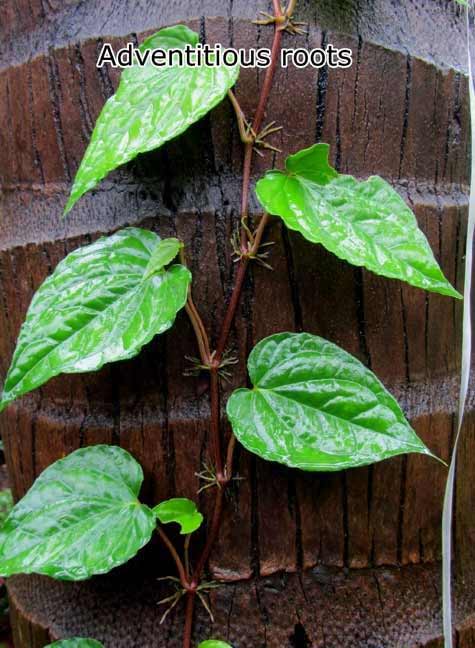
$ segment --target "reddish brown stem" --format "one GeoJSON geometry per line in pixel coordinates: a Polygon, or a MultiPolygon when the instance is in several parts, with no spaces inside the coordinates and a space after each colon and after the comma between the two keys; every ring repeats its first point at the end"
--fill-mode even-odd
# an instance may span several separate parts
{"type": "Polygon", "coordinates": [[[191,644],[192,634],[193,618],[195,598],[195,591],[188,591],[186,597],[185,624],[184,628],[183,641],[183,648],[190,648],[191,644]]]}
{"type": "Polygon", "coordinates": [[[251,168],[253,152],[253,144],[249,143],[245,145],[243,168],[242,185],[241,210],[241,221],[243,225],[240,238],[241,244],[241,252],[245,252],[247,244],[248,237],[246,229],[248,218],[248,212],[249,194],[251,175],[251,168]]]}
{"type": "Polygon", "coordinates": [[[207,561],[209,557],[215,541],[218,535],[220,527],[223,504],[225,483],[217,487],[217,491],[214,508],[213,516],[210,528],[207,535],[205,546],[199,558],[193,574],[191,584],[196,586],[200,580],[207,561]]]}
{"type": "Polygon", "coordinates": [[[273,0],[273,9],[275,17],[278,18],[282,16],[283,14],[280,2],[280,0],[273,0]]]}
{"type": "MultiPolygon", "coordinates": [[[[271,91],[278,60],[282,37],[282,32],[276,24],[271,51],[271,63],[266,72],[257,108],[252,124],[252,130],[257,134],[260,130],[265,114],[266,105],[271,91]]],[[[253,150],[253,144],[248,142],[245,146],[243,168],[241,210],[241,220],[244,225],[241,231],[241,251],[245,253],[245,247],[247,243],[247,234],[246,229],[248,218],[248,210],[252,160],[253,150]]],[[[274,3],[274,12],[276,17],[282,16],[280,5],[278,1],[274,3]]]]}
{"type": "Polygon", "coordinates": [[[163,542],[166,546],[170,553],[176,565],[181,584],[184,588],[188,587],[188,580],[185,569],[183,563],[176,550],[173,544],[168,537],[164,530],[158,525],[157,530],[159,535],[163,542]]]}
{"type": "Polygon", "coordinates": [[[218,363],[215,355],[214,363],[217,363],[210,369],[210,434],[216,473],[218,484],[224,479],[221,447],[220,424],[220,409],[219,386],[218,363]]]}
{"type": "MultiPolygon", "coordinates": [[[[214,359],[217,365],[222,359],[241,294],[249,261],[249,254],[257,253],[268,218],[268,214],[264,214],[255,233],[251,248],[247,247],[239,263],[232,295],[225,316],[214,359]]],[[[208,559],[219,531],[223,501],[224,491],[230,476],[230,472],[217,490],[213,518],[204,548],[196,567],[192,581],[199,579],[208,559]]],[[[267,70],[256,113],[253,122],[253,129],[259,128],[265,112],[265,108],[271,89],[281,41],[281,32],[276,28],[274,34],[271,65],[267,70]]],[[[246,145],[243,173],[242,200],[242,220],[245,225],[247,219],[251,164],[252,158],[252,145],[246,145]]],[[[213,376],[215,372],[211,371],[211,391],[216,390],[216,395],[211,394],[211,424],[212,438],[219,437],[219,378],[216,371],[214,389],[213,385],[213,376]]],[[[219,454],[214,455],[217,473],[223,475],[220,442],[213,445],[215,449],[219,449],[219,454]]],[[[229,456],[226,463],[226,469],[231,470],[234,447],[234,441],[232,441],[229,456]]],[[[279,11],[277,15],[281,15],[279,4],[279,11]]]]}
{"type": "Polygon", "coordinates": [[[225,488],[231,480],[233,459],[236,442],[236,437],[232,434],[229,441],[226,456],[225,475],[225,479],[218,488],[211,526],[207,538],[205,546],[201,554],[193,574],[191,581],[192,586],[197,586],[216,539],[219,533],[224,498],[225,488]]]}
{"type": "Polygon", "coordinates": [[[217,346],[215,360],[219,363],[221,360],[226,347],[231,327],[234,320],[236,310],[239,303],[242,290],[250,257],[257,254],[268,219],[268,214],[264,213],[255,232],[252,244],[245,254],[240,258],[233,291],[225,316],[217,346]]]}
{"type": "MultiPolygon", "coordinates": [[[[253,143],[248,141],[245,145],[242,180],[241,219],[241,257],[239,261],[233,292],[224,319],[215,354],[210,354],[210,436],[217,479],[216,496],[212,520],[207,535],[204,547],[200,555],[187,588],[186,600],[185,625],[183,639],[183,648],[190,648],[192,631],[195,596],[196,589],[199,585],[204,570],[220,530],[225,490],[232,477],[232,466],[236,440],[232,434],[227,448],[226,461],[223,469],[220,429],[219,368],[223,356],[242,291],[250,258],[257,254],[269,215],[264,214],[254,234],[250,236],[247,224],[253,148],[253,143]]],[[[282,20],[276,20],[271,55],[271,63],[266,72],[257,108],[252,124],[252,130],[258,134],[264,118],[267,102],[269,97],[278,60],[282,36],[282,31],[279,27],[282,20]]],[[[201,331],[202,322],[193,303],[190,309],[192,320],[199,343],[204,344],[203,339],[207,341],[206,332],[201,331]]],[[[283,16],[279,0],[273,0],[274,14],[277,19],[283,16]]]]}
{"type": "MultiPolygon", "coordinates": [[[[210,347],[207,332],[200,315],[194,303],[190,287],[188,294],[187,300],[185,308],[193,328],[197,342],[202,363],[207,366],[210,361],[210,347]]],[[[180,260],[183,266],[187,266],[184,248],[180,248],[180,260]]]]}
{"type": "MultiPolygon", "coordinates": [[[[271,51],[271,62],[268,68],[267,68],[258,104],[252,124],[254,132],[258,133],[261,128],[267,103],[271,90],[276,69],[279,58],[282,36],[282,31],[276,25],[271,51]]],[[[279,16],[283,16],[279,6],[279,16]]]]}
{"type": "Polygon", "coordinates": [[[217,346],[215,359],[219,362],[223,355],[227,342],[237,307],[238,306],[244,282],[249,261],[248,256],[242,256],[239,261],[234,287],[228,307],[226,312],[217,346]]]}

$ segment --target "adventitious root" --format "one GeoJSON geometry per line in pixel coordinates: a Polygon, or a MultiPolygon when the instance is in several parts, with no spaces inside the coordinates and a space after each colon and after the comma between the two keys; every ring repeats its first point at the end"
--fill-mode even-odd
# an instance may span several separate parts
{"type": "Polygon", "coordinates": [[[181,599],[186,593],[185,589],[181,587],[179,580],[172,577],[164,577],[157,580],[166,580],[177,581],[179,585],[175,584],[175,588],[176,590],[174,594],[158,601],[157,605],[164,605],[169,604],[165,611],[160,620],[160,624],[163,624],[169,614],[176,606],[181,599]]]}
{"type": "MultiPolygon", "coordinates": [[[[198,494],[212,487],[216,486],[219,488],[223,488],[223,481],[219,480],[216,474],[216,470],[205,463],[203,463],[203,470],[198,473],[194,475],[204,482],[203,486],[200,487],[197,492],[198,494]]],[[[237,475],[233,477],[229,476],[225,469],[224,481],[224,485],[229,483],[232,481],[241,481],[245,479],[237,475]]]]}
{"type": "Polygon", "coordinates": [[[205,482],[197,491],[198,494],[212,487],[217,486],[218,488],[222,488],[217,478],[215,468],[209,466],[205,463],[203,463],[204,470],[194,474],[202,481],[205,482]]]}
{"type": "Polygon", "coordinates": [[[254,251],[254,235],[244,223],[248,238],[247,248],[243,250],[240,238],[240,234],[237,230],[233,235],[231,240],[232,250],[233,248],[234,263],[237,263],[242,257],[255,261],[260,265],[269,270],[273,270],[273,268],[267,261],[270,251],[264,249],[276,244],[272,241],[261,244],[257,247],[257,251],[254,251]]]}
{"type": "MultiPolygon", "coordinates": [[[[192,365],[183,372],[185,376],[198,376],[203,371],[209,371],[213,368],[215,368],[213,363],[216,355],[216,351],[214,351],[210,354],[208,363],[204,363],[198,358],[190,356],[185,356],[186,360],[192,365]]],[[[219,377],[226,382],[230,381],[231,373],[227,367],[237,364],[239,360],[236,356],[226,352],[221,359],[217,368],[219,377]]]]}
{"type": "Polygon", "coordinates": [[[203,582],[195,588],[190,587],[186,588],[181,586],[179,579],[168,576],[157,579],[161,581],[169,580],[174,582],[175,590],[176,590],[173,594],[158,601],[158,605],[168,605],[160,620],[160,624],[163,624],[167,617],[185,595],[189,592],[195,592],[198,598],[209,615],[212,622],[214,622],[214,618],[208,596],[208,592],[221,586],[220,584],[214,581],[203,582]]]}
{"type": "Polygon", "coordinates": [[[308,33],[304,28],[307,24],[306,22],[296,21],[293,18],[293,4],[291,1],[288,8],[279,17],[260,10],[260,15],[265,16],[261,19],[255,20],[252,22],[255,24],[264,26],[273,24],[277,25],[277,29],[280,31],[286,31],[289,33],[296,35],[303,35],[308,33]]]}
{"type": "Polygon", "coordinates": [[[282,130],[283,126],[275,126],[276,121],[273,121],[268,124],[257,133],[253,129],[251,124],[246,120],[244,120],[244,127],[242,131],[240,128],[241,139],[244,144],[252,144],[255,152],[263,158],[263,154],[260,149],[270,150],[276,152],[283,152],[278,148],[265,141],[266,138],[275,133],[282,130]]]}
{"type": "Polygon", "coordinates": [[[282,152],[280,149],[272,145],[265,141],[265,138],[277,132],[282,130],[283,126],[275,126],[276,121],[272,121],[263,128],[260,132],[256,134],[251,130],[254,137],[253,142],[253,148],[256,153],[262,157],[263,153],[259,150],[262,148],[276,152],[282,152]]]}

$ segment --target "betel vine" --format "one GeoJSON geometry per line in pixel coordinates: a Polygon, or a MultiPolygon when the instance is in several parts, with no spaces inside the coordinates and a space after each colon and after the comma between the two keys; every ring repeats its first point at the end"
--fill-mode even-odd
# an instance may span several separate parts
{"type": "MultiPolygon", "coordinates": [[[[175,497],[151,508],[138,500],[144,472],[136,460],[121,447],[100,445],[82,448],[50,465],[15,506],[0,534],[0,574],[37,573],[64,580],[79,580],[107,572],[131,559],[157,532],[174,560],[177,573],[166,578],[174,589],[165,600],[165,615],[183,601],[185,606],[183,648],[191,647],[195,602],[200,601],[210,612],[207,591],[218,584],[205,581],[206,565],[219,532],[226,488],[233,478],[233,458],[236,440],[261,458],[306,471],[332,471],[366,465],[409,451],[433,456],[408,423],[399,405],[370,370],[337,345],[309,333],[280,333],[261,340],[249,355],[248,369],[253,388],[236,389],[227,402],[226,411],[233,433],[226,448],[222,448],[220,378],[233,365],[228,350],[228,339],[249,266],[255,261],[267,266],[262,240],[269,217],[276,216],[311,242],[321,244],[344,261],[416,287],[461,298],[442,273],[412,211],[388,183],[378,176],[362,181],[339,173],[328,164],[328,144],[318,143],[287,158],[284,170],[269,170],[255,185],[262,213],[257,223],[251,223],[248,214],[253,155],[273,148],[267,139],[278,128],[263,124],[284,31],[299,36],[303,25],[294,20],[295,0],[284,9],[274,0],[272,14],[257,22],[274,28],[272,54],[253,119],[248,121],[231,89],[240,74],[237,67],[205,67],[158,69],[151,65],[124,69],[118,89],[103,108],[78,171],[65,211],[116,167],[176,137],[228,96],[233,106],[244,147],[240,232],[232,242],[237,261],[233,290],[217,341],[211,341],[193,299],[184,243],[174,238],[161,239],[155,232],[129,227],[70,253],[36,291],[27,313],[4,385],[1,408],[59,374],[96,371],[106,363],[132,358],[155,336],[171,328],[179,310],[186,309],[196,337],[199,357],[195,369],[209,374],[209,469],[201,473],[203,485],[214,489],[214,508],[203,547],[194,565],[190,563],[189,550],[191,536],[204,520],[193,501],[175,497]],[[174,546],[164,527],[169,523],[178,523],[184,538],[183,546],[174,546]]],[[[182,25],[162,29],[142,43],[141,50],[179,48],[198,44],[198,35],[182,25]]],[[[96,640],[77,638],[61,640],[56,646],[101,646],[96,640]]],[[[229,644],[215,638],[200,643],[201,648],[223,648],[229,644]]]]}

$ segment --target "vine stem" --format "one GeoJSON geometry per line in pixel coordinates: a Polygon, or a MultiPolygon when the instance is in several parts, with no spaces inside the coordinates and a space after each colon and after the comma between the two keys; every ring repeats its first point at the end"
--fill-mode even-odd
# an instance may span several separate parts
{"type": "MultiPolygon", "coordinates": [[[[271,51],[271,62],[266,72],[257,108],[252,123],[252,129],[255,133],[259,132],[265,115],[265,111],[272,86],[280,51],[282,36],[282,32],[276,23],[274,31],[274,36],[271,51]]],[[[242,224],[241,235],[241,250],[244,254],[246,251],[248,236],[247,232],[248,212],[253,146],[253,142],[245,144],[242,185],[241,212],[241,220],[242,224]]],[[[282,17],[282,13],[279,0],[274,3],[274,14],[276,18],[282,17]]]]}
{"type": "Polygon", "coordinates": [[[180,580],[181,585],[184,587],[188,587],[188,579],[185,568],[182,561],[177,552],[173,544],[163,529],[159,526],[157,526],[157,531],[161,539],[169,551],[176,565],[180,580]]]}
{"type": "Polygon", "coordinates": [[[186,601],[185,622],[183,637],[183,648],[190,648],[192,635],[193,617],[195,598],[195,592],[188,592],[186,601]]]}
{"type": "MultiPolygon", "coordinates": [[[[233,459],[236,440],[232,433],[229,441],[224,468],[221,448],[220,417],[219,369],[240,299],[250,259],[257,254],[269,216],[264,213],[254,234],[250,235],[248,225],[248,211],[253,151],[253,141],[245,141],[243,171],[242,175],[240,256],[233,291],[224,318],[215,353],[209,355],[210,379],[210,433],[213,457],[215,463],[217,483],[213,516],[204,547],[199,557],[187,590],[186,599],[185,622],[183,638],[183,648],[191,648],[191,641],[196,591],[220,529],[225,489],[231,480],[233,459]]],[[[279,0],[272,0],[275,20],[273,41],[271,49],[271,62],[266,72],[255,114],[251,126],[251,132],[258,133],[263,121],[279,57],[282,35],[281,23],[284,15],[279,0]]],[[[206,346],[207,334],[201,330],[202,321],[197,312],[190,303],[190,296],[187,311],[190,317],[199,345],[206,346]]],[[[231,101],[237,114],[240,131],[244,132],[244,116],[237,100],[232,94],[231,101]]]]}
{"type": "Polygon", "coordinates": [[[246,253],[242,255],[239,261],[234,288],[225,316],[217,346],[215,359],[220,362],[226,347],[230,331],[240,299],[245,278],[250,258],[257,253],[269,218],[268,214],[264,213],[260,220],[259,224],[254,235],[253,242],[251,246],[246,253]]]}
{"type": "Polygon", "coordinates": [[[223,470],[221,444],[220,425],[220,405],[219,382],[219,375],[218,371],[219,365],[219,359],[216,354],[213,360],[213,365],[210,371],[210,434],[213,450],[213,454],[215,465],[217,483],[219,487],[225,478],[223,470]]]}
{"type": "Polygon", "coordinates": [[[280,0],[273,0],[273,6],[274,14],[276,18],[280,18],[283,14],[280,2],[280,0]]]}
{"type": "MultiPolygon", "coordinates": [[[[201,360],[204,365],[208,365],[210,361],[211,351],[207,332],[197,308],[194,303],[190,287],[188,292],[187,301],[185,305],[185,309],[192,325],[197,342],[201,360]]],[[[187,268],[187,264],[184,249],[182,246],[179,254],[180,262],[187,268]]]]}

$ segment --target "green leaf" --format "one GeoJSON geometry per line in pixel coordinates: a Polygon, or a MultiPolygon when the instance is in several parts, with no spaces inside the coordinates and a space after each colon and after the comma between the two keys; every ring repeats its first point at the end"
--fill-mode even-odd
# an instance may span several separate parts
{"type": "Polygon", "coordinates": [[[102,643],[92,639],[80,638],[72,638],[70,639],[60,640],[46,646],[45,648],[104,648],[102,643]]]}
{"type": "Polygon", "coordinates": [[[382,178],[375,176],[361,182],[348,175],[341,175],[328,164],[329,145],[317,144],[287,158],[285,172],[271,170],[257,183],[256,190],[258,198],[264,209],[271,214],[280,216],[288,227],[299,232],[309,241],[321,244],[332,253],[356,266],[363,266],[380,275],[405,281],[411,285],[457,298],[462,297],[445,278],[434,257],[426,238],[419,229],[414,214],[395,190],[382,178]]]}
{"type": "Polygon", "coordinates": [[[5,489],[0,491],[0,528],[4,523],[13,507],[13,500],[12,493],[10,489],[5,489]]]}
{"type": "Polygon", "coordinates": [[[411,452],[432,455],[406,421],[398,404],[373,373],[355,358],[337,346],[319,337],[308,334],[281,333],[267,338],[258,343],[249,356],[248,367],[253,389],[239,389],[232,394],[227,405],[227,414],[236,437],[250,451],[265,459],[310,471],[334,471],[373,463],[399,454],[411,452]]]}
{"type": "Polygon", "coordinates": [[[229,644],[225,642],[218,640],[207,640],[205,641],[200,643],[199,647],[197,648],[231,648],[233,647],[229,644]]]}
{"type": "Polygon", "coordinates": [[[148,278],[169,264],[174,260],[183,244],[177,238],[168,238],[160,241],[156,247],[151,257],[145,272],[145,278],[148,278]]]}
{"type": "Polygon", "coordinates": [[[197,530],[201,525],[203,521],[203,516],[198,510],[194,502],[186,498],[174,498],[163,502],[156,506],[153,511],[161,523],[164,524],[175,522],[181,526],[180,534],[190,534],[197,530]]]}
{"type": "Polygon", "coordinates": [[[16,398],[36,388],[60,373],[74,373],[98,370],[106,363],[134,357],[155,336],[172,327],[177,313],[185,304],[191,279],[189,271],[179,264],[151,274],[149,265],[160,243],[160,238],[152,232],[136,228],[128,228],[72,252],[58,265],[53,273],[39,288],[32,301],[20,333],[12,363],[6,378],[0,410],[16,398]]]}
{"type": "Polygon", "coordinates": [[[156,524],[152,510],[137,500],[143,478],[143,472],[140,466],[128,452],[116,446],[97,445],[80,449],[52,464],[40,475],[26,495],[14,507],[0,533],[0,574],[5,577],[18,573],[39,573],[63,580],[82,580],[96,574],[106,573],[129,560],[149,541],[156,524]]]}
{"type": "MultiPolygon", "coordinates": [[[[191,66],[160,68],[148,64],[142,67],[138,65],[124,69],[117,92],[107,102],[98,118],[89,144],[76,176],[65,211],[66,214],[84,193],[91,189],[113,169],[133,159],[140,153],[152,150],[184,132],[189,126],[201,118],[220,102],[235,83],[239,74],[239,67],[215,66],[191,66]]],[[[139,49],[143,52],[148,49],[182,49],[187,46],[196,47],[200,36],[183,25],[178,26],[163,29],[144,41],[139,49]]]]}

